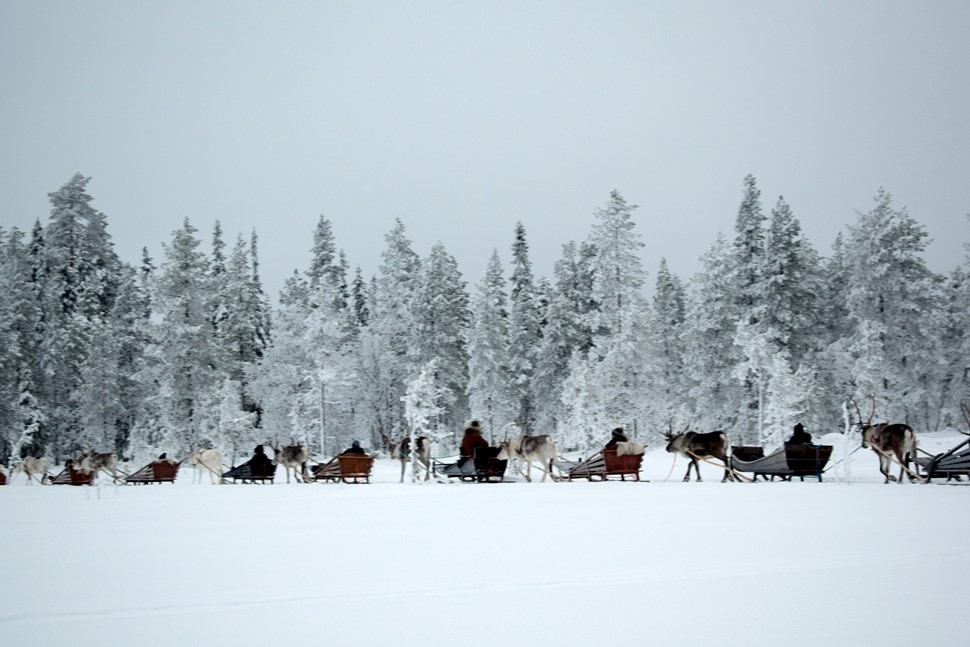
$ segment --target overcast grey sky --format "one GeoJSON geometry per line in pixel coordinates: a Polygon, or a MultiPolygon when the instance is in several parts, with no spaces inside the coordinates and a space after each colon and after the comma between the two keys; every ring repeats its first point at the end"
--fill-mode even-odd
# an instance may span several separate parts
{"type": "Polygon", "coordinates": [[[264,281],[273,296],[293,269],[306,267],[312,230],[320,213],[329,217],[350,262],[373,274],[394,218],[401,218],[420,255],[439,240],[456,256],[469,283],[477,282],[494,247],[507,265],[515,222],[525,224],[536,274],[548,276],[564,242],[583,239],[614,187],[636,205],[646,268],[653,274],[662,255],[685,280],[699,268],[696,258],[722,231],[731,235],[746,173],[757,177],[766,213],[782,193],[822,254],[883,185],[935,238],[926,257],[932,269],[945,273],[962,261],[970,227],[970,1],[636,2],[334,2],[92,1],[1,0],[0,25],[0,225],[27,228],[50,213],[47,196],[78,172],[92,177],[89,188],[123,258],[135,262],[146,245],[159,261],[161,245],[187,216],[208,242],[215,219],[221,220],[227,239],[258,229],[264,281]]]}

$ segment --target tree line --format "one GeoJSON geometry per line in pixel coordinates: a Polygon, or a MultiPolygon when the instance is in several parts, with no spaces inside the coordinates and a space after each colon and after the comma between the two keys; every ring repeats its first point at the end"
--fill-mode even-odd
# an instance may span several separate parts
{"type": "Polygon", "coordinates": [[[293,271],[273,306],[261,286],[256,232],[227,242],[217,220],[207,248],[187,218],[166,244],[157,265],[144,249],[139,266],[123,263],[113,249],[106,216],[92,207],[85,176],[77,175],[51,195],[50,219],[27,232],[0,229],[0,456],[47,455],[57,462],[88,449],[112,450],[132,459],[209,445],[240,454],[256,443],[308,443],[314,453],[330,454],[355,437],[376,446],[417,423],[447,452],[468,419],[481,419],[487,434],[550,433],[561,448],[585,450],[599,445],[608,430],[619,426],[648,443],[669,429],[725,430],[736,443],[778,446],[795,421],[818,433],[843,429],[843,401],[876,396],[879,417],[929,431],[956,424],[960,402],[970,398],[970,257],[945,277],[929,271],[923,257],[928,239],[925,229],[880,188],[871,207],[839,233],[825,258],[807,240],[790,206],[780,197],[767,214],[754,176],[745,177],[732,238],[718,234],[703,255],[701,271],[684,281],[659,258],[649,299],[636,210],[617,190],[596,210],[586,240],[565,242],[550,279],[533,275],[525,227],[519,222],[512,235],[508,267],[494,250],[483,275],[469,287],[445,246],[438,242],[424,258],[415,252],[399,219],[385,236],[378,271],[367,279],[338,248],[329,219],[321,215],[314,229],[310,267],[293,271]]]}

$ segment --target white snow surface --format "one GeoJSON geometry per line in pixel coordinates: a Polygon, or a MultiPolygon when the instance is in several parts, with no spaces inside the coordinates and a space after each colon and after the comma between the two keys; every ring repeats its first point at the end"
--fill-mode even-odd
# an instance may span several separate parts
{"type": "MultiPolygon", "coordinates": [[[[0,602],[0,644],[226,645],[295,644],[341,645],[770,645],[775,646],[965,644],[970,564],[968,554],[970,486],[964,485],[885,485],[869,450],[852,453],[847,473],[838,466],[823,481],[720,484],[720,470],[704,465],[704,483],[680,483],[687,463],[681,458],[667,481],[673,458],[660,447],[647,452],[643,475],[651,482],[461,484],[457,483],[398,484],[398,462],[378,460],[371,485],[318,484],[228,485],[192,484],[193,468],[184,466],[175,485],[69,487],[26,485],[22,475],[0,490],[0,552],[4,557],[0,602]]],[[[954,433],[921,438],[921,446],[931,452],[948,450],[964,438],[954,433]]],[[[842,457],[842,438],[835,433],[822,440],[836,446],[833,462],[842,457]]]]}

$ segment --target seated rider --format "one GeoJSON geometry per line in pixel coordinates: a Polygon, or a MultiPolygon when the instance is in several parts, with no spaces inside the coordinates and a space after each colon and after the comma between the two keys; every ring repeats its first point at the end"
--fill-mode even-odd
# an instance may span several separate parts
{"type": "Polygon", "coordinates": [[[785,445],[795,445],[812,444],[812,435],[805,431],[802,424],[799,423],[794,426],[792,436],[786,441],[785,445]]]}
{"type": "Polygon", "coordinates": [[[344,451],[341,455],[364,455],[366,454],[365,450],[361,447],[360,442],[355,439],[352,443],[351,447],[344,451]]]}
{"type": "Polygon", "coordinates": [[[608,449],[616,446],[617,442],[628,442],[628,438],[624,435],[624,429],[621,427],[613,429],[612,434],[610,439],[605,446],[604,449],[608,449]]]}
{"type": "Polygon", "coordinates": [[[263,445],[256,445],[253,457],[249,460],[250,472],[253,476],[271,476],[275,468],[271,460],[265,453],[263,445]]]}
{"type": "Polygon", "coordinates": [[[464,435],[460,445],[460,457],[458,463],[459,467],[474,457],[474,452],[475,448],[482,447],[484,448],[489,446],[487,442],[482,435],[481,431],[480,424],[477,420],[473,420],[470,424],[464,431],[464,435]]]}

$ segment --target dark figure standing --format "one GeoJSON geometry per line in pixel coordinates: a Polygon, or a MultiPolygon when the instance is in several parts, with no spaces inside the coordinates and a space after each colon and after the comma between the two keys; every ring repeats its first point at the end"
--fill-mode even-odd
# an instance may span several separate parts
{"type": "Polygon", "coordinates": [[[812,435],[805,431],[802,424],[798,423],[794,427],[792,436],[786,441],[785,445],[795,445],[812,444],[812,435]]]}
{"type": "Polygon", "coordinates": [[[624,431],[622,427],[618,427],[612,431],[612,434],[610,439],[605,446],[605,450],[614,447],[615,447],[618,442],[628,442],[628,438],[625,436],[624,431]]]}

